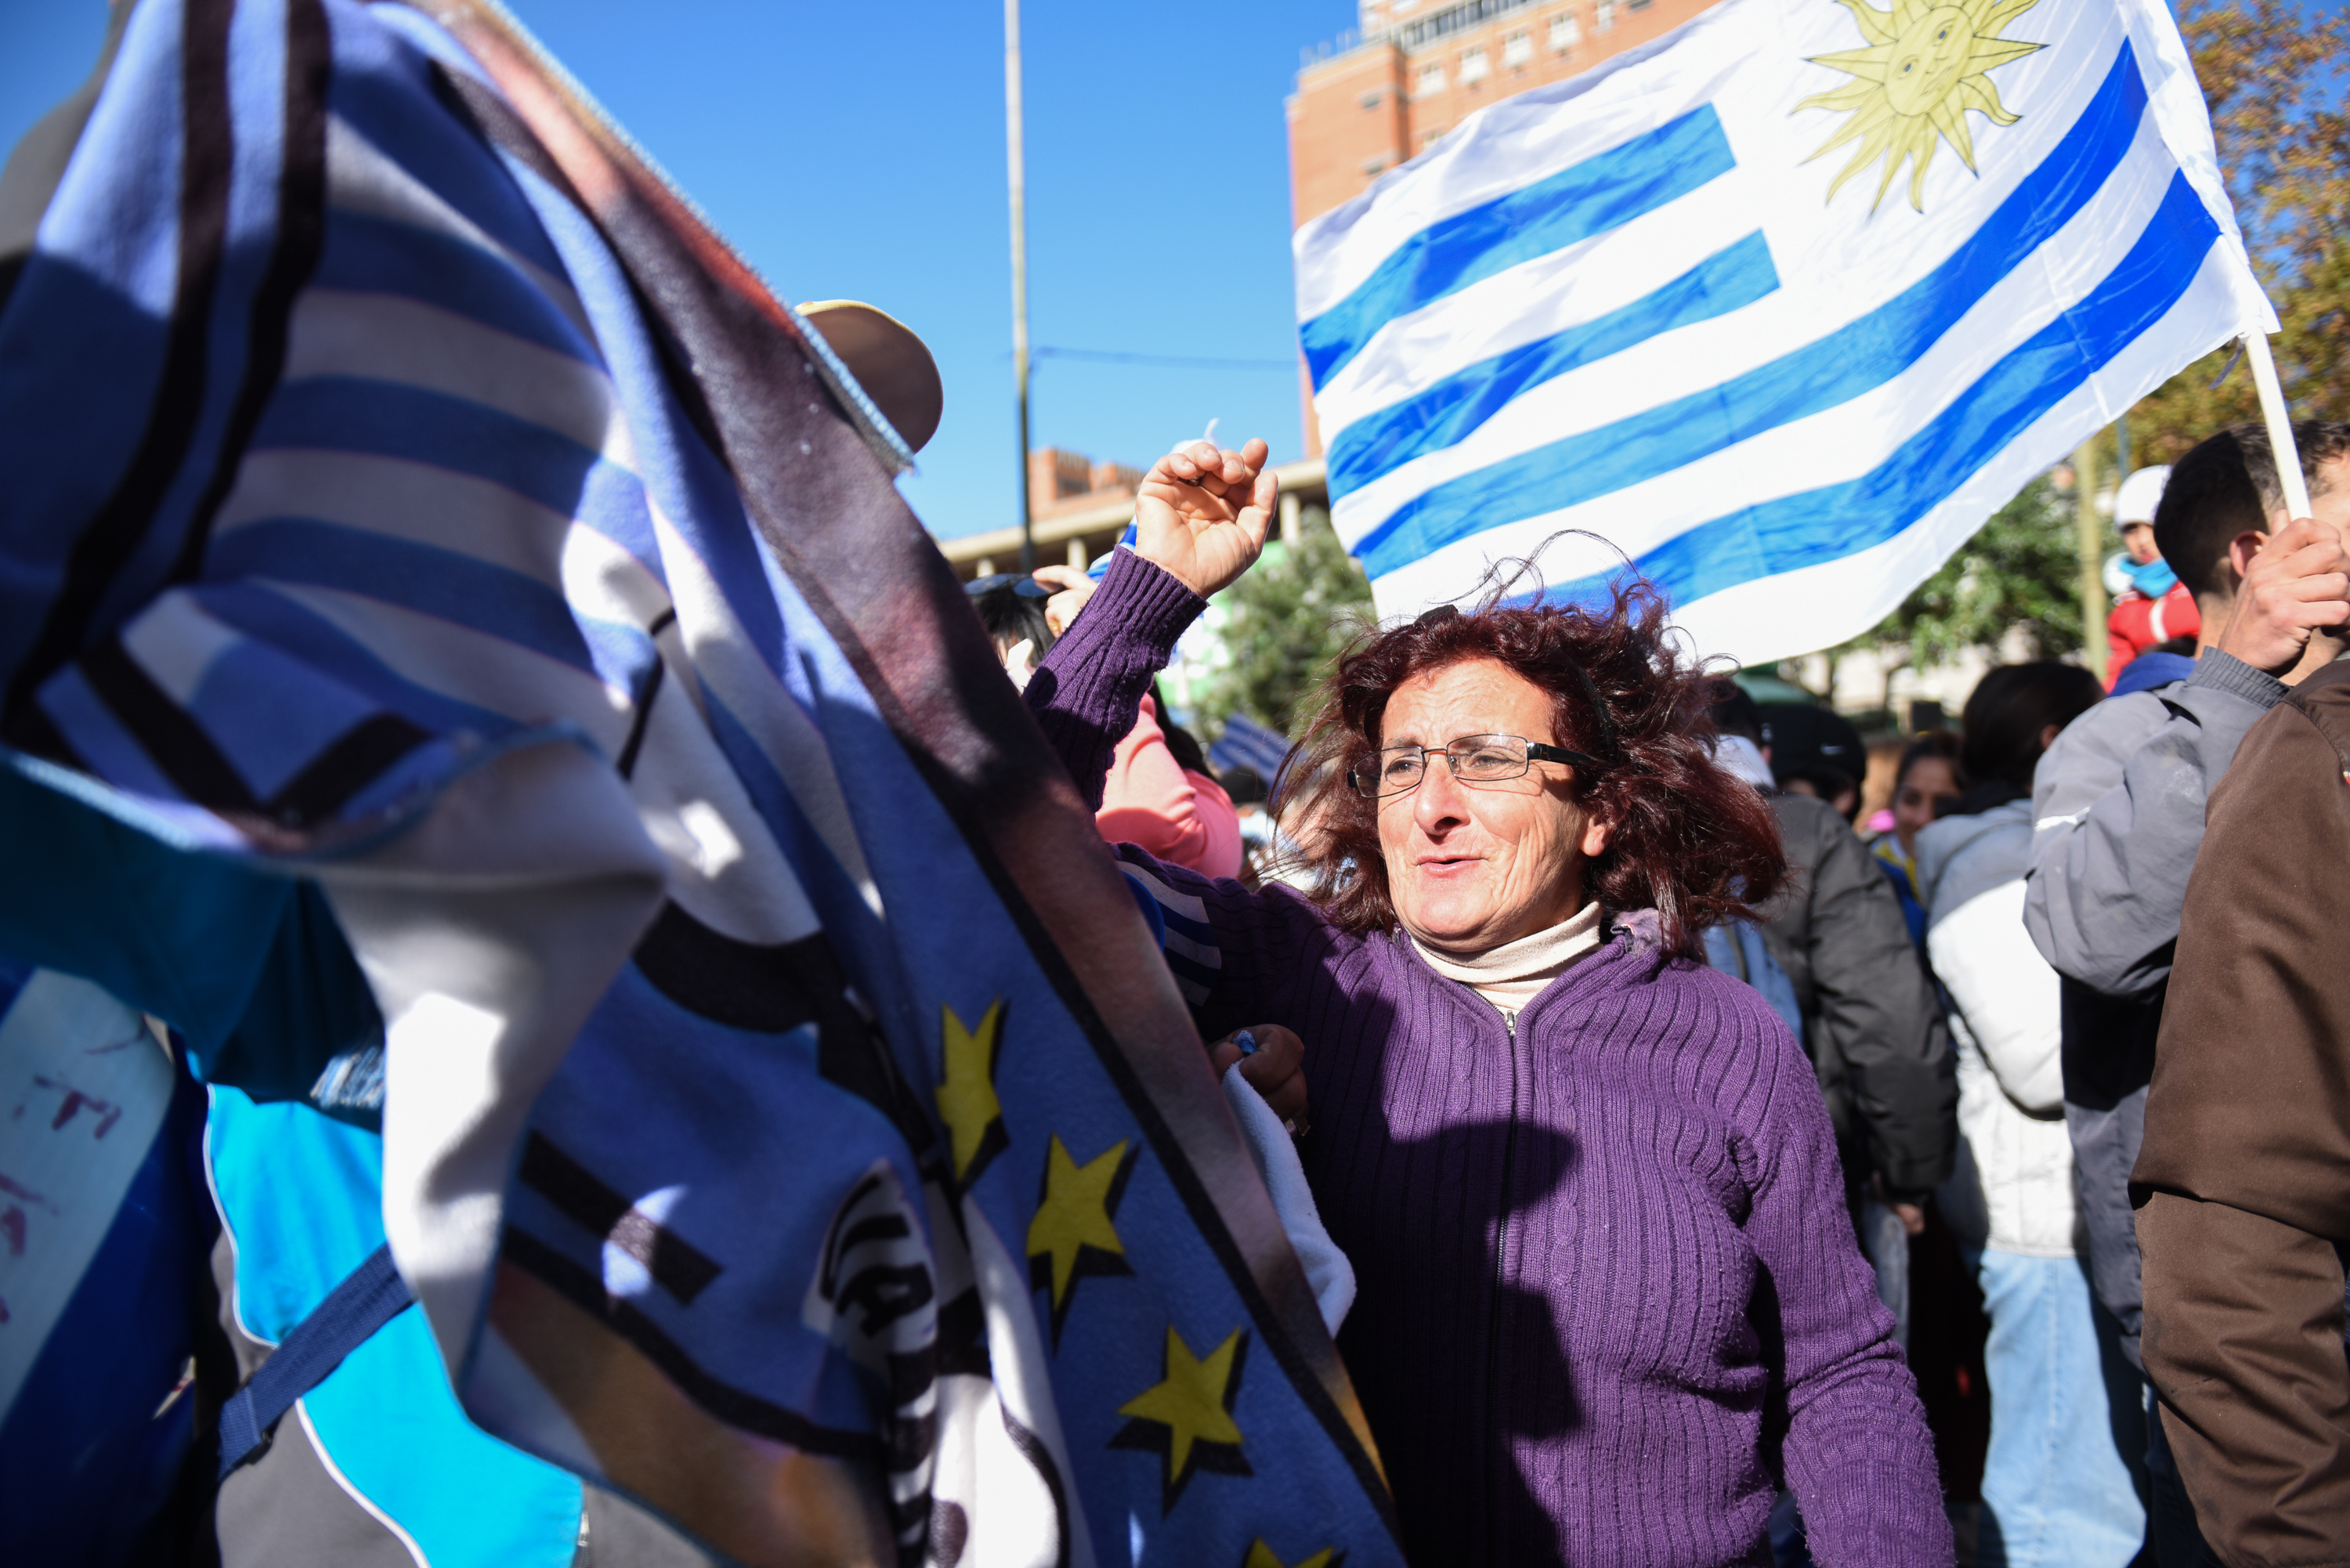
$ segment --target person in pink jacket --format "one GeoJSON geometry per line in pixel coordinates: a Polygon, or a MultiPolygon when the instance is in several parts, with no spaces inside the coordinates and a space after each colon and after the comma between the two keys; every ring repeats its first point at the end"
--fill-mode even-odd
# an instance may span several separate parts
{"type": "Polygon", "coordinates": [[[1222,786],[1203,772],[1182,767],[1170,749],[1151,697],[1142,698],[1136,725],[1115,747],[1096,825],[1103,838],[1112,844],[1131,843],[1157,858],[1218,878],[1238,877],[1244,854],[1236,807],[1222,786]]]}
{"type": "MultiPolygon", "coordinates": [[[[1236,877],[1243,867],[1244,853],[1236,807],[1222,786],[1201,768],[1185,766],[1170,748],[1152,696],[1143,696],[1135,726],[1116,747],[1097,817],[1097,830],[1108,844],[1131,843],[1157,858],[1214,877],[1236,877]]],[[[1030,579],[1004,573],[966,586],[1007,673],[1020,686],[1091,595],[1095,584],[1072,567],[1045,566],[1030,579]]]]}

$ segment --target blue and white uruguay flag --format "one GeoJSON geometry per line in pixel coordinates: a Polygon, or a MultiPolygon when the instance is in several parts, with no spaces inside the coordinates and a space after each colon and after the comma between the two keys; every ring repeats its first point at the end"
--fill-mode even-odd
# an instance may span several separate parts
{"type": "Polygon", "coordinates": [[[1632,562],[1668,593],[1699,650],[1757,661],[1834,644],[1873,625],[2033,475],[2187,363],[2241,331],[2276,328],[2234,224],[2200,95],[2172,18],[2155,0],[1900,2],[1887,12],[1858,0],[1727,0],[1667,36],[1578,78],[1501,101],[1295,237],[1299,316],[1340,535],[1364,564],[1383,614],[1473,597],[1490,563],[1536,553],[1552,598],[1588,599],[1632,562]]]}

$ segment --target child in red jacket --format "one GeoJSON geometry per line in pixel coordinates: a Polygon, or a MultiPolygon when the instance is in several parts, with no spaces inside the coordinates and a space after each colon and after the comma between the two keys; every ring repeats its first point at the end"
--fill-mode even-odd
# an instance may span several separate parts
{"type": "Polygon", "coordinates": [[[2109,654],[2106,682],[2109,691],[2125,668],[2138,656],[2177,638],[2195,639],[2200,632],[2199,614],[2191,594],[2161,558],[2154,536],[2153,517],[2170,469],[2166,465],[2137,470],[2124,480],[2116,495],[2115,514],[2125,548],[2107,562],[2106,583],[2115,602],[2107,622],[2109,654]]]}

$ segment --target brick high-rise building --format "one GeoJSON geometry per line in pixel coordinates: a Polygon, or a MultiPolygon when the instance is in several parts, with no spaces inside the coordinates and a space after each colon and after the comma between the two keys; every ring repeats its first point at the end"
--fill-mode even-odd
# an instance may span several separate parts
{"type": "MultiPolygon", "coordinates": [[[[1379,174],[1416,155],[1475,110],[1523,90],[1565,78],[1655,37],[1703,10],[1711,0],[1359,0],[1360,43],[1309,62],[1297,75],[1297,91],[1287,99],[1294,227],[1329,211],[1365,190],[1379,174]]],[[[1308,388],[1304,426],[1309,457],[1322,452],[1308,388]]]]}

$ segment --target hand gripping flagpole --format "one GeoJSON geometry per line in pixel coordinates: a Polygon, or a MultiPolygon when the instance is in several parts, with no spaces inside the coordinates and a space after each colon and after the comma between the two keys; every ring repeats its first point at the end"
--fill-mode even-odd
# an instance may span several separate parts
{"type": "Polygon", "coordinates": [[[2249,359],[2289,520],[2310,516],[2311,504],[2290,421],[2289,413],[2265,334],[2256,328],[2241,338],[2249,359]]]}

